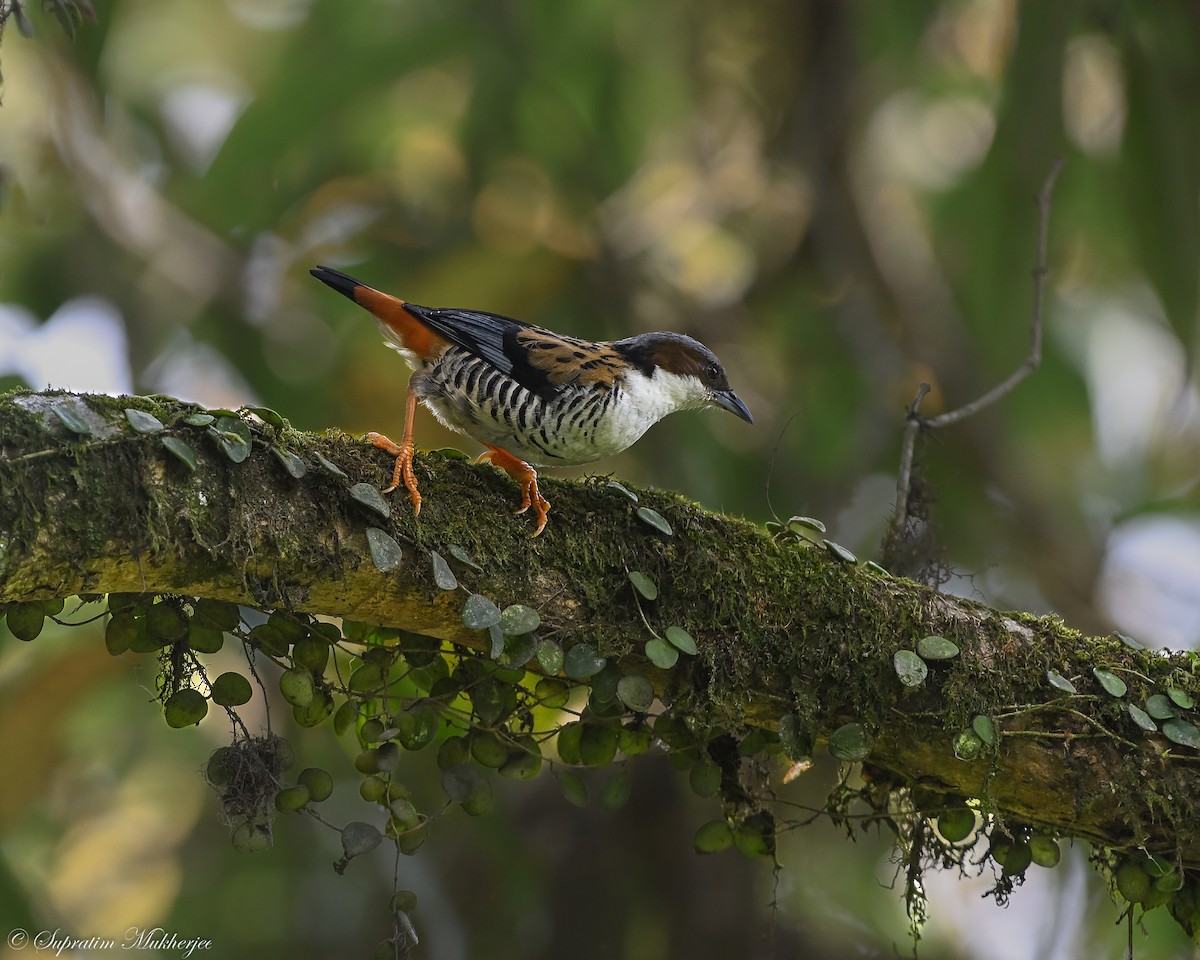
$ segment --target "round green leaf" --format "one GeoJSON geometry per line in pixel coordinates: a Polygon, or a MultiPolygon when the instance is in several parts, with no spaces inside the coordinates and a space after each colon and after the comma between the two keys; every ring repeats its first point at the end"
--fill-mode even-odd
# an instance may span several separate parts
{"type": "Polygon", "coordinates": [[[124,413],[131,427],[137,432],[143,434],[150,434],[159,432],[164,429],[163,423],[155,416],[147,412],[132,408],[125,408],[124,413]]]}
{"type": "Polygon", "coordinates": [[[458,585],[457,579],[446,560],[436,551],[430,550],[430,557],[435,585],[440,589],[450,591],[457,589],[458,585]]]}
{"type": "Polygon", "coordinates": [[[569,770],[563,770],[557,775],[558,782],[563,795],[572,805],[582,808],[588,804],[588,791],[586,783],[576,772],[569,770]]]}
{"type": "Polygon", "coordinates": [[[188,628],[187,645],[193,652],[211,654],[219,652],[224,645],[224,636],[223,632],[199,622],[194,617],[189,623],[188,628]]]}
{"type": "Polygon", "coordinates": [[[498,722],[504,715],[506,711],[505,697],[501,685],[495,680],[491,678],[485,678],[470,689],[470,697],[473,709],[480,722],[485,726],[491,726],[498,722]]]}
{"type": "Polygon", "coordinates": [[[959,647],[951,641],[941,636],[931,635],[923,638],[917,642],[917,652],[925,661],[938,661],[951,659],[958,656],[960,652],[959,647]]]}
{"type": "Polygon", "coordinates": [[[485,629],[500,624],[501,612],[494,602],[481,594],[471,594],[467,599],[462,612],[462,621],[467,628],[478,630],[485,629]]]}
{"type": "Polygon", "coordinates": [[[542,767],[542,757],[540,748],[531,736],[523,736],[517,741],[517,745],[509,751],[508,758],[498,771],[501,775],[512,779],[529,780],[535,778],[542,767]]]}
{"type": "MultiPolygon", "coordinates": [[[[468,763],[459,763],[443,769],[441,780],[442,789],[449,799],[460,804],[465,802],[478,790],[478,785],[483,779],[482,775],[468,763]]],[[[461,740],[466,748],[466,738],[453,738],[453,740],[461,740]]]]}
{"type": "Polygon", "coordinates": [[[313,727],[323,723],[334,710],[334,696],[327,690],[318,689],[311,702],[302,707],[292,707],[292,717],[301,727],[313,727]]]}
{"type": "Polygon", "coordinates": [[[693,846],[696,853],[705,854],[717,853],[729,848],[733,842],[733,833],[727,821],[723,819],[709,821],[696,830],[693,840],[693,846]]]}
{"type": "Polygon", "coordinates": [[[564,764],[574,765],[581,762],[580,752],[583,730],[583,724],[578,721],[573,721],[560,726],[556,738],[556,748],[560,758],[564,764]]]}
{"type": "Polygon", "coordinates": [[[499,625],[505,636],[517,636],[529,633],[537,629],[541,622],[538,612],[531,607],[521,604],[514,604],[505,608],[500,617],[499,625]]]}
{"type": "Polygon", "coordinates": [[[972,730],[980,739],[985,744],[989,746],[994,745],[996,738],[996,729],[994,723],[991,718],[985,715],[976,715],[972,721],[972,730]]]}
{"type": "Polygon", "coordinates": [[[657,599],[658,593],[658,588],[654,581],[647,575],[639,571],[629,571],[628,578],[638,593],[646,599],[652,601],[657,599]]]}
{"type": "MultiPolygon", "coordinates": [[[[60,399],[51,409],[60,422],[73,433],[83,436],[89,435],[94,431],[82,413],[71,406],[65,405],[67,401],[75,401],[75,398],[67,398],[60,399]]],[[[79,404],[83,405],[83,401],[77,400],[79,404]]]]}
{"type": "Polygon", "coordinates": [[[307,467],[303,460],[295,453],[288,450],[272,447],[272,453],[290,476],[294,479],[302,479],[307,473],[307,467]]]}
{"type": "Polygon", "coordinates": [[[653,732],[643,719],[622,726],[618,734],[618,745],[621,752],[627,756],[640,756],[645,754],[649,751],[653,738],[653,732]]]}
{"type": "Polygon", "coordinates": [[[1043,835],[1034,835],[1028,842],[1032,863],[1045,868],[1053,868],[1061,861],[1061,851],[1058,843],[1054,838],[1043,835]]]}
{"type": "Polygon", "coordinates": [[[460,546],[456,544],[452,544],[447,547],[449,553],[459,562],[479,572],[482,572],[482,568],[472,560],[468,553],[460,546]]]}
{"type": "Polygon", "coordinates": [[[667,521],[659,513],[648,507],[639,507],[636,512],[636,517],[648,525],[653,527],[668,536],[673,536],[673,530],[667,521]]]}
{"type": "Polygon", "coordinates": [[[1145,731],[1150,732],[1157,732],[1158,727],[1155,721],[1144,710],[1132,703],[1128,703],[1126,708],[1129,715],[1136,725],[1145,731]]]}
{"type": "Polygon", "coordinates": [[[490,769],[498,769],[506,763],[509,757],[509,751],[506,745],[495,736],[487,732],[477,732],[471,739],[471,756],[480,766],[490,769]]]}
{"type": "MultiPolygon", "coordinates": [[[[105,643],[108,653],[113,656],[118,656],[129,650],[140,632],[144,632],[144,621],[137,619],[130,611],[122,611],[113,615],[106,627],[105,634],[105,643]]],[[[39,620],[39,631],[41,625],[39,620]]]]}
{"type": "Polygon", "coordinates": [[[253,820],[245,820],[234,828],[231,835],[231,844],[237,852],[250,854],[264,851],[272,845],[271,823],[253,820]]]}
{"type": "Polygon", "coordinates": [[[489,655],[492,660],[497,660],[503,652],[505,647],[505,637],[503,631],[497,622],[488,627],[489,638],[490,642],[489,655]]]}
{"type": "Polygon", "coordinates": [[[1167,695],[1174,704],[1181,709],[1192,709],[1195,705],[1194,699],[1185,691],[1175,688],[1168,688],[1167,695]]]}
{"type": "Polygon", "coordinates": [[[632,788],[632,779],[627,769],[622,765],[618,771],[605,785],[598,798],[599,805],[605,810],[614,811],[621,809],[627,802],[630,796],[632,788]]]}
{"type": "Polygon", "coordinates": [[[1029,844],[1024,842],[1016,842],[1007,845],[1006,849],[993,851],[994,859],[1002,866],[1004,876],[1022,876],[1032,862],[1032,852],[1029,844]]]}
{"type": "Polygon", "coordinates": [[[325,457],[319,452],[314,451],[314,456],[321,468],[329,474],[340,479],[348,479],[346,473],[340,468],[325,457]]]}
{"type": "Polygon", "coordinates": [[[192,725],[200,722],[208,712],[208,703],[205,697],[197,691],[189,688],[177,691],[168,698],[164,705],[164,714],[167,724],[174,728],[180,728],[192,725]]]}
{"type": "Polygon", "coordinates": [[[501,666],[510,668],[523,667],[535,656],[537,648],[537,639],[532,633],[505,638],[502,652],[496,659],[501,666]]]}
{"type": "Polygon", "coordinates": [[[611,480],[606,483],[607,487],[617,491],[629,499],[632,503],[637,503],[639,499],[637,495],[620,483],[616,481],[611,480]]]}
{"type": "Polygon", "coordinates": [[[306,669],[295,667],[284,671],[281,675],[279,681],[279,687],[281,694],[286,701],[296,707],[306,707],[313,702],[316,694],[316,688],[312,673],[306,669]]]}
{"type": "Polygon", "coordinates": [[[1184,882],[1184,878],[1180,873],[1171,872],[1161,876],[1153,883],[1156,890],[1167,892],[1174,892],[1182,889],[1184,882]]]}
{"type": "Polygon", "coordinates": [[[302,784],[308,789],[312,802],[322,802],[332,794],[334,783],[332,775],[327,771],[321,768],[306,768],[300,772],[297,778],[298,783],[302,784]]]}
{"type": "Polygon", "coordinates": [[[973,730],[968,729],[960,731],[953,739],[953,746],[955,755],[959,760],[972,761],[979,757],[983,750],[984,742],[973,730]]]}
{"type": "Polygon", "coordinates": [[[551,709],[555,709],[564,705],[568,702],[570,694],[570,686],[559,678],[545,677],[537,681],[534,691],[534,695],[537,701],[541,706],[551,709]]]}
{"type": "Polygon", "coordinates": [[[368,509],[387,519],[390,515],[390,506],[384,498],[379,489],[369,483],[357,483],[349,488],[350,497],[368,509]]]}
{"type": "Polygon", "coordinates": [[[168,436],[161,438],[162,446],[176,458],[187,466],[189,470],[194,471],[198,463],[197,455],[190,445],[174,436],[168,436]]]}
{"type": "Polygon", "coordinates": [[[774,836],[770,829],[773,825],[773,820],[754,816],[748,818],[738,825],[733,834],[734,846],[743,854],[749,856],[769,856],[774,848],[774,836]]]}
{"type": "Polygon", "coordinates": [[[402,549],[397,541],[389,534],[383,530],[373,527],[367,527],[365,532],[369,550],[373,564],[380,572],[390,572],[399,566],[403,558],[402,549]]]}
{"type": "MultiPolygon", "coordinates": [[[[438,768],[444,771],[467,762],[470,755],[470,743],[468,738],[464,736],[451,736],[443,740],[438,749],[436,761],[438,768]]],[[[443,779],[443,789],[445,789],[445,783],[443,779]]]]}
{"type": "Polygon", "coordinates": [[[673,646],[681,652],[690,655],[696,655],[698,651],[696,643],[690,634],[682,628],[677,626],[669,626],[665,632],[665,639],[673,646]]]}
{"type": "Polygon", "coordinates": [[[1173,872],[1173,865],[1170,861],[1157,856],[1149,855],[1143,864],[1143,868],[1150,877],[1155,878],[1159,878],[1169,875],[1173,872]]]}
{"type": "Polygon", "coordinates": [[[1200,729],[1189,721],[1179,718],[1172,718],[1164,721],[1162,731],[1167,738],[1176,744],[1200,750],[1200,729]]]}
{"type": "Polygon", "coordinates": [[[955,844],[964,840],[975,831],[977,821],[975,813],[969,807],[963,806],[946,811],[939,816],[937,822],[937,829],[947,843],[955,844]]]}
{"type": "Polygon", "coordinates": [[[564,659],[564,672],[568,678],[579,680],[590,678],[600,672],[608,661],[599,655],[595,647],[587,643],[577,643],[566,652],[564,659]]]}
{"type": "Polygon", "coordinates": [[[251,699],[253,692],[250,682],[243,676],[235,672],[225,672],[216,678],[212,686],[211,695],[213,702],[219,705],[229,707],[238,706],[246,703],[251,699]]]}
{"type": "Polygon", "coordinates": [[[184,614],[175,603],[165,600],[160,600],[152,605],[148,610],[146,615],[147,631],[153,637],[168,641],[174,641],[184,636],[187,631],[188,621],[184,614]]]}
{"type": "Polygon", "coordinates": [[[893,657],[894,669],[903,685],[910,687],[920,686],[926,678],[928,673],[928,668],[924,660],[911,650],[897,650],[893,657]]]}
{"type": "Polygon", "coordinates": [[[786,527],[796,532],[813,531],[822,534],[827,532],[826,525],[821,521],[812,517],[802,516],[793,516],[786,522],[786,527]]]}
{"type": "Polygon", "coordinates": [[[630,709],[637,712],[647,712],[653,703],[654,691],[652,683],[645,677],[638,675],[628,675],[620,678],[617,684],[617,697],[630,709]]]}
{"type": "Polygon", "coordinates": [[[843,562],[851,564],[857,563],[857,558],[855,554],[843,546],[829,539],[823,539],[822,543],[828,552],[837,559],[843,562]]]}
{"type": "Polygon", "coordinates": [[[1127,686],[1123,680],[1112,672],[1099,668],[1093,668],[1093,675],[1101,685],[1105,691],[1115,698],[1123,697],[1127,691],[1127,686]]]}
{"type": "Polygon", "coordinates": [[[207,413],[195,413],[184,417],[181,421],[186,425],[198,427],[203,427],[208,426],[215,422],[215,417],[207,413]]]}
{"type": "Polygon", "coordinates": [[[276,794],[274,800],[275,808],[280,812],[285,813],[298,811],[310,802],[311,796],[307,787],[301,784],[281,788],[276,794]]]}
{"type": "Polygon", "coordinates": [[[368,823],[355,821],[347,824],[341,830],[344,854],[349,858],[365,854],[376,848],[382,841],[382,836],[377,828],[368,823]]]}
{"type": "Polygon", "coordinates": [[[222,631],[232,631],[240,624],[240,611],[237,604],[226,601],[207,599],[199,599],[193,605],[193,622],[198,622],[207,627],[222,631]]]}
{"type": "Polygon", "coordinates": [[[22,602],[11,605],[7,610],[6,621],[9,629],[13,636],[22,641],[31,641],[39,635],[43,627],[45,616],[44,610],[38,602],[22,602]]]}
{"type": "Polygon", "coordinates": [[[586,766],[598,767],[607,765],[613,761],[618,747],[619,729],[607,724],[587,723],[583,725],[580,741],[580,761],[586,766]]]}
{"type": "Polygon", "coordinates": [[[248,458],[252,450],[252,441],[249,425],[238,417],[219,417],[209,431],[216,440],[219,447],[230,461],[240,464],[248,458]]]}
{"type": "Polygon", "coordinates": [[[679,655],[678,649],[660,638],[653,638],[645,644],[645,654],[653,664],[661,669],[671,669],[677,663],[679,655]]]}
{"type": "Polygon", "coordinates": [[[246,407],[247,411],[257,416],[265,423],[276,428],[280,428],[287,425],[287,420],[274,410],[270,408],[261,406],[255,406],[251,407],[246,407]]]}
{"type": "Polygon", "coordinates": [[[1119,893],[1128,901],[1132,903],[1141,902],[1149,892],[1151,884],[1151,879],[1144,869],[1142,864],[1130,858],[1120,865],[1114,875],[1115,882],[1119,893]]]}
{"type": "Polygon", "coordinates": [[[1049,670],[1047,673],[1047,681],[1058,690],[1074,695],[1077,691],[1073,683],[1054,670],[1049,670]]]}
{"type": "Polygon", "coordinates": [[[536,657],[540,666],[545,673],[552,676],[558,673],[562,668],[564,660],[564,654],[560,645],[552,639],[544,638],[538,641],[536,649],[536,657]]]}
{"type": "Polygon", "coordinates": [[[1147,699],[1145,706],[1146,712],[1153,718],[1157,720],[1165,720],[1173,718],[1176,714],[1176,710],[1167,696],[1160,694],[1154,694],[1147,699]]]}
{"type": "Polygon", "coordinates": [[[865,759],[870,755],[874,742],[861,723],[848,723],[838,728],[831,736],[829,742],[829,752],[837,759],[844,762],[857,762],[865,759]]]}

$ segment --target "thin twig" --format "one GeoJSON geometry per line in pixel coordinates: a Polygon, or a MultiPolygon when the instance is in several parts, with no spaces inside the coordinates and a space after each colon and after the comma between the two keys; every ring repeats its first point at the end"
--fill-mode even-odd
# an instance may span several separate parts
{"type": "Polygon", "coordinates": [[[1039,210],[1036,263],[1032,272],[1034,283],[1034,299],[1030,328],[1030,347],[1025,359],[1008,378],[972,402],[934,417],[924,418],[919,412],[920,405],[930,390],[929,384],[922,383],[907,413],[897,483],[896,507],[891,526],[894,539],[901,540],[908,521],[908,502],[911,486],[911,472],[917,438],[922,429],[933,430],[954,424],[975,414],[1005,397],[1040,366],[1043,326],[1044,289],[1047,272],[1048,229],[1052,192],[1066,160],[1060,155],[1054,161],[1043,185],[1035,199],[1039,210]]]}

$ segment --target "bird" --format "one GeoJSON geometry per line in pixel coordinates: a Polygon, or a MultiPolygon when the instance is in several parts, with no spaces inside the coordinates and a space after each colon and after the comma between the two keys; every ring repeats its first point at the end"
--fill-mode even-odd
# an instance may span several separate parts
{"type": "Polygon", "coordinates": [[[376,432],[366,438],[396,459],[388,494],[403,484],[418,515],[422,500],[413,466],[413,426],[418,402],[423,403],[445,427],[480,441],[488,450],[479,457],[508,473],[519,485],[522,497],[518,514],[531,511],[536,523],[535,538],[545,530],[550,504],[539,491],[536,467],[582,465],[619,453],[637,441],[649,427],[674,411],[719,407],[752,424],[750,411],[730,386],[725,369],[710,349],[691,337],[674,332],[651,332],[613,341],[595,342],[559,333],[498,314],[467,309],[425,307],[382,292],[338,270],[317,265],[311,275],[373,314],[387,345],[398,351],[413,370],[408,384],[403,435],[399,444],[376,432]]]}

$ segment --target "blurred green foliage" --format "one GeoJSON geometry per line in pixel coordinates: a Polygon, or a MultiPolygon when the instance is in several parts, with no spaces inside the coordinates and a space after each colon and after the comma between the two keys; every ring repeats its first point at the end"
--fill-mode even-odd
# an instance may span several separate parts
{"type": "MultiPolygon", "coordinates": [[[[0,314],[0,384],[31,377],[29,360],[65,303],[98,296],[118,311],[134,389],[225,405],[265,402],[302,428],[398,431],[406,371],[362,315],[308,278],[307,267],[327,261],[417,303],[495,310],[578,335],[607,339],[655,328],[689,332],[715,348],[756,417],[753,431],[727,417],[677,417],[600,470],[685,491],[713,507],[764,519],[775,510],[824,517],[834,538],[871,557],[891,505],[902,414],[922,380],[933,384],[927,413],[973,400],[1021,362],[1028,339],[1037,191],[1056,154],[1069,158],[1053,206],[1044,366],[999,406],[924,443],[921,467],[940,537],[965,589],[1014,607],[1057,610],[1087,630],[1122,628],[1153,645],[1165,641],[1144,608],[1120,606],[1109,562],[1114,533],[1149,515],[1193,528],[1200,425],[1190,371],[1196,354],[1200,252],[1200,22],[1189,4],[964,0],[896,4],[798,3],[466,2],[462,0],[105,0],[70,42],[41,7],[25,4],[36,37],[4,35],[0,151],[0,301],[30,312],[0,314]]],[[[664,771],[650,772],[624,815],[565,812],[555,793],[523,788],[498,803],[512,816],[464,825],[462,837],[410,866],[427,873],[431,956],[745,956],[770,921],[771,883],[746,863],[694,859],[679,820],[705,820],[664,771]]],[[[328,876],[336,852],[283,842],[268,859],[232,862],[198,790],[199,749],[169,786],[189,808],[163,869],[176,872],[173,924],[219,938],[226,957],[287,941],[294,956],[327,956],[333,948],[311,927],[343,918],[337,948],[370,949],[368,882],[328,876]]],[[[814,957],[904,936],[895,896],[874,886],[880,847],[854,849],[813,829],[787,841],[775,938],[814,957]]],[[[61,857],[76,807],[57,796],[85,762],[76,734],[61,731],[26,748],[28,792],[4,808],[8,858],[61,857]]],[[[114,736],[153,725],[104,686],[114,672],[95,666],[77,682],[114,736]]],[[[106,757],[124,780],[180,754],[179,735],[136,733],[138,749],[106,757]]],[[[54,341],[61,387],[95,374],[90,345],[54,341]]],[[[1112,952],[1111,912],[1100,906],[1072,935],[1112,952]]],[[[926,956],[976,955],[951,922],[921,948],[926,956]]],[[[62,663],[50,644],[35,665],[60,703],[62,663]]],[[[417,428],[421,447],[460,443],[427,418],[417,428]]],[[[1170,956],[1176,942],[1159,930],[1139,956],[1170,956]]]]}

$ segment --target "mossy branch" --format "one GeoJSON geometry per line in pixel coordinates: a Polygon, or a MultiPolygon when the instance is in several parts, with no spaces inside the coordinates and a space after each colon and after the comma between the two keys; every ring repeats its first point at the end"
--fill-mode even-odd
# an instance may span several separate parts
{"type": "Polygon", "coordinates": [[[393,498],[390,518],[371,512],[348,493],[354,483],[384,484],[392,463],[365,442],[339,433],[313,435],[252,419],[252,453],[235,464],[206,428],[183,422],[199,410],[171,399],[16,393],[0,399],[0,603],[109,592],[148,592],[219,598],[268,609],[285,608],[404,628],[479,649],[488,637],[462,624],[463,590],[441,591],[434,584],[429,551],[459,546],[482,568],[456,567],[460,582],[502,604],[528,603],[564,646],[584,640],[651,679],[702,724],[736,730],[752,724],[776,729],[786,714],[791,731],[820,744],[847,721],[861,723],[872,737],[871,770],[935,796],[979,797],[995,815],[1121,849],[1142,846],[1193,867],[1200,865],[1200,752],[1139,728],[1126,709],[1170,688],[1200,701],[1194,656],[1133,650],[1116,637],[1086,637],[1055,618],[1001,612],[837,559],[819,547],[775,540],[754,524],[713,514],[669,492],[637,491],[674,529],[670,537],[639,520],[630,499],[601,480],[544,481],[554,509],[545,535],[533,540],[529,522],[512,516],[515,490],[496,470],[434,454],[417,458],[425,503],[418,520],[403,496],[393,498]],[[642,657],[647,624],[683,626],[700,644],[699,656],[664,674],[642,657]],[[925,682],[911,689],[899,681],[892,657],[932,634],[957,643],[961,655],[933,665],[925,682]],[[954,737],[978,716],[990,717],[998,732],[995,746],[969,761],[955,757],[954,737]],[[368,526],[383,529],[405,547],[402,564],[387,574],[375,568],[365,533],[368,526]],[[656,581],[660,595],[639,608],[627,576],[635,569],[656,581]],[[1107,694],[1092,672],[1097,666],[1118,675],[1129,689],[1121,699],[1107,694]],[[164,430],[138,434],[124,413],[128,407],[153,414],[164,430]],[[166,436],[184,441],[195,454],[194,470],[165,449],[166,436]],[[1049,669],[1073,680],[1079,692],[1070,696],[1047,683],[1049,669]],[[308,469],[298,479],[283,456],[294,452],[308,469]],[[345,473],[344,478],[320,466],[318,454],[345,473]]]}

